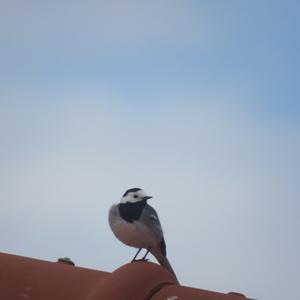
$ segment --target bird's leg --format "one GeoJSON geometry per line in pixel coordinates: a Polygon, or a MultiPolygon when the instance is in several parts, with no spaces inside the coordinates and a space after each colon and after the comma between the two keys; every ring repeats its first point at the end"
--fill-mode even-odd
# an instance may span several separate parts
{"type": "Polygon", "coordinates": [[[149,247],[146,252],[142,259],[140,260],[148,260],[146,258],[151,249],[151,247],[149,247]]]}
{"type": "Polygon", "coordinates": [[[131,262],[137,261],[136,260],[136,258],[141,250],[143,249],[141,248],[139,248],[139,249],[135,255],[131,262]]]}
{"type": "Polygon", "coordinates": [[[132,261],[132,262],[147,261],[149,260],[147,259],[146,258],[151,249],[151,247],[149,247],[146,252],[144,256],[140,259],[135,260],[137,259],[135,259],[138,254],[141,250],[142,248],[139,249],[137,254],[135,256],[133,260],[132,261]]]}

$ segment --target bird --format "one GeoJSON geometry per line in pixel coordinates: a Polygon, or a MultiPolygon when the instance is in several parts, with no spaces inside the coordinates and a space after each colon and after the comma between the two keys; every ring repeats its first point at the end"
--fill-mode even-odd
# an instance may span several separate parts
{"type": "Polygon", "coordinates": [[[132,247],[138,248],[138,250],[132,261],[132,262],[137,261],[136,258],[141,250],[145,247],[146,251],[144,257],[140,260],[145,260],[149,252],[154,256],[161,265],[174,275],[177,281],[176,275],[166,255],[166,245],[161,225],[157,214],[154,208],[147,203],[148,200],[152,198],[152,196],[148,196],[143,189],[137,188],[129,188],[123,195],[119,203],[112,205],[109,211],[109,224],[112,231],[117,238],[118,239],[125,244],[132,247]]]}

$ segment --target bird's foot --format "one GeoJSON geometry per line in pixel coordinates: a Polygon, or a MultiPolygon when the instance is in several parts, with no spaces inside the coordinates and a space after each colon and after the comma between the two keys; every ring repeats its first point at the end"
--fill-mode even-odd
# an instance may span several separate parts
{"type": "Polygon", "coordinates": [[[144,258],[140,258],[142,259],[135,259],[130,262],[142,262],[140,261],[144,262],[148,262],[148,259],[144,258]]]}

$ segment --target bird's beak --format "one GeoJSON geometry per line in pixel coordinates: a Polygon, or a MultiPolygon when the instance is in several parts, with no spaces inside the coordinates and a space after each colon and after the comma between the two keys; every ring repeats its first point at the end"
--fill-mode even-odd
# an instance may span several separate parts
{"type": "Polygon", "coordinates": [[[146,196],[142,198],[144,199],[142,200],[147,200],[153,198],[152,196],[146,196]]]}

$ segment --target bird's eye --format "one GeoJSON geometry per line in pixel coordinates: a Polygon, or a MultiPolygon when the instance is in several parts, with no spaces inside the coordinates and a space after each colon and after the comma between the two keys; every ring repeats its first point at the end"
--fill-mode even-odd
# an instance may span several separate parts
{"type": "Polygon", "coordinates": [[[136,194],[132,197],[137,198],[138,198],[138,196],[136,194]]]}

